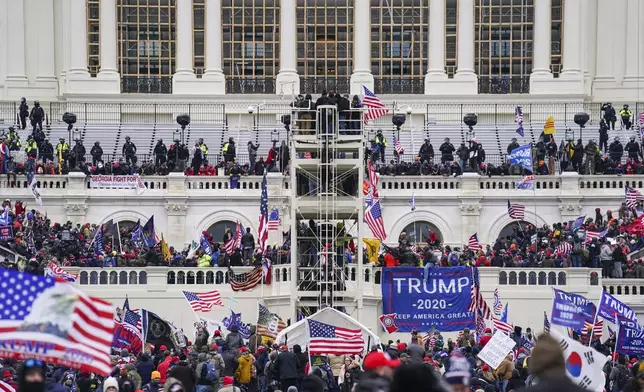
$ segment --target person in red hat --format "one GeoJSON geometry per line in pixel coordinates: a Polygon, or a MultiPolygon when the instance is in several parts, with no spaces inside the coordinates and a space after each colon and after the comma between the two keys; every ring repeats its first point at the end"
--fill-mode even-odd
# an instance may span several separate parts
{"type": "Polygon", "coordinates": [[[393,369],[398,368],[401,364],[400,360],[391,358],[388,354],[376,351],[368,354],[363,361],[363,368],[365,372],[361,377],[355,388],[357,390],[386,391],[390,389],[391,381],[393,377],[393,369]]]}
{"type": "Polygon", "coordinates": [[[5,370],[2,375],[2,381],[10,386],[16,390],[18,390],[18,386],[14,380],[13,374],[9,371],[5,370]]]}
{"type": "Polygon", "coordinates": [[[484,334],[480,339],[479,345],[480,343],[482,349],[486,344],[491,340],[492,336],[492,332],[491,328],[486,328],[484,334]]]}
{"type": "Polygon", "coordinates": [[[225,376],[227,377],[223,377],[223,388],[220,389],[219,392],[242,392],[239,388],[234,386],[234,378],[229,376],[225,376]]]}

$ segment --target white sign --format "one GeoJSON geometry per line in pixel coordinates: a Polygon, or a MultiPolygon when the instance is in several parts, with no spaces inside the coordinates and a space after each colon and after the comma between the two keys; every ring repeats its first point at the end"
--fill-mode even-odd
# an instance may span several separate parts
{"type": "Polygon", "coordinates": [[[115,189],[136,189],[138,195],[142,194],[147,188],[138,175],[92,175],[90,178],[90,188],[115,189]]]}
{"type": "Polygon", "coordinates": [[[479,353],[478,356],[481,360],[488,364],[492,369],[496,369],[506,357],[508,353],[510,353],[516,344],[514,340],[502,332],[497,331],[492,338],[479,353]]]}

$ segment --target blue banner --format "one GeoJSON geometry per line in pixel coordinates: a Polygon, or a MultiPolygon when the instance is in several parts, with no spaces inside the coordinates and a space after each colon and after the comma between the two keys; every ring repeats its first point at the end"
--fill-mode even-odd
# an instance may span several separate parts
{"type": "Polygon", "coordinates": [[[0,226],[0,240],[5,241],[9,241],[14,239],[13,230],[12,226],[8,225],[10,226],[0,226]]]}
{"type": "Polygon", "coordinates": [[[472,279],[472,269],[465,267],[451,267],[429,268],[428,280],[424,280],[423,269],[410,267],[383,268],[382,282],[383,314],[396,314],[396,325],[400,332],[410,332],[414,328],[425,331],[433,327],[440,331],[459,331],[466,328],[475,329],[475,320],[474,313],[468,310],[471,301],[472,279]]]}
{"type": "Polygon", "coordinates": [[[577,305],[576,301],[571,294],[562,290],[553,289],[554,293],[551,317],[552,324],[558,325],[575,329],[579,329],[583,328],[585,319],[582,307],[577,305]]]}
{"type": "Polygon", "coordinates": [[[629,355],[635,355],[639,356],[644,355],[644,328],[631,320],[620,317],[618,317],[619,323],[615,351],[622,354],[629,355]]]}
{"type": "Polygon", "coordinates": [[[534,170],[532,160],[532,150],[530,144],[527,144],[512,150],[508,158],[511,164],[520,166],[532,172],[534,170]]]}
{"type": "Polygon", "coordinates": [[[126,348],[132,351],[136,355],[140,355],[143,345],[141,339],[133,332],[129,329],[125,328],[120,322],[115,324],[112,343],[111,347],[114,349],[119,350],[126,348]]]}
{"type": "Polygon", "coordinates": [[[603,290],[600,300],[597,316],[602,317],[613,323],[617,316],[620,316],[633,321],[637,322],[637,317],[635,312],[630,307],[623,303],[615,297],[603,290]]]}

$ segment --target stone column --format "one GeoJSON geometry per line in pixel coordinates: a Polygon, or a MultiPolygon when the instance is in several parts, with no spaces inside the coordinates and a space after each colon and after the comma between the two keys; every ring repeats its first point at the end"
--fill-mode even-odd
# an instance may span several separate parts
{"type": "MultiPolygon", "coordinates": [[[[641,24],[642,11],[644,8],[644,4],[640,4],[640,0],[627,0],[626,27],[626,41],[628,42],[626,58],[626,65],[624,81],[624,85],[630,85],[634,88],[637,89],[644,79],[644,75],[641,71],[642,65],[642,60],[644,55],[641,51],[642,47],[644,28],[641,24]]],[[[644,85],[640,88],[644,89],[644,85]]]]}
{"type": "Polygon", "coordinates": [[[71,0],[69,13],[70,17],[70,65],[68,71],[68,77],[76,79],[89,78],[87,52],[87,24],[86,0],[71,0]]]}
{"type": "Polygon", "coordinates": [[[351,76],[350,86],[350,91],[351,95],[364,95],[363,85],[374,92],[374,78],[371,72],[371,28],[370,1],[355,1],[353,15],[354,26],[353,31],[354,35],[353,46],[353,72],[351,76]]]}
{"type": "Polygon", "coordinates": [[[598,4],[597,0],[588,0],[585,4],[586,11],[585,12],[586,25],[585,34],[585,42],[586,48],[585,55],[584,82],[586,95],[592,95],[592,81],[596,73],[596,64],[595,60],[597,55],[597,22],[593,22],[597,20],[597,10],[598,4]]]}
{"type": "Polygon", "coordinates": [[[108,93],[116,94],[120,93],[120,77],[117,66],[117,27],[116,0],[101,0],[100,5],[100,18],[99,22],[100,46],[100,70],[96,78],[101,81],[100,91],[104,93],[108,93]]]}
{"type": "Polygon", "coordinates": [[[169,244],[176,247],[183,247],[191,242],[191,238],[186,238],[186,213],[188,208],[187,201],[188,199],[185,194],[186,178],[182,173],[170,173],[168,177],[169,182],[167,195],[165,198],[165,208],[167,212],[167,232],[165,237],[169,244]]]}
{"type": "Polygon", "coordinates": [[[176,5],[176,69],[173,78],[173,94],[191,94],[197,79],[194,71],[193,64],[193,5],[192,0],[177,0],[176,5]]]}
{"type": "Polygon", "coordinates": [[[205,29],[206,33],[205,46],[205,72],[202,79],[209,82],[209,87],[214,94],[225,94],[225,76],[222,69],[222,27],[221,0],[206,0],[205,5],[205,29]]]}
{"type": "Polygon", "coordinates": [[[55,56],[54,31],[54,0],[40,0],[38,3],[38,11],[35,16],[37,18],[38,38],[38,54],[37,73],[35,82],[43,88],[54,89],[58,86],[55,74],[55,65],[54,60],[55,56]]]}
{"type": "Polygon", "coordinates": [[[282,0],[280,11],[280,27],[279,31],[280,35],[280,69],[276,79],[276,93],[282,92],[286,95],[294,95],[300,93],[300,80],[297,71],[297,29],[296,0],[282,0]]]}
{"type": "Polygon", "coordinates": [[[474,27],[474,0],[460,0],[458,3],[458,55],[457,70],[453,80],[460,82],[455,87],[460,94],[471,94],[473,95],[478,93],[478,81],[477,76],[474,71],[474,42],[475,38],[474,27]]]}
{"type": "Polygon", "coordinates": [[[580,0],[567,0],[564,2],[563,41],[563,67],[561,75],[562,78],[578,78],[582,71],[581,66],[582,62],[581,49],[582,45],[581,33],[580,16],[581,4],[580,0]]]}
{"type": "Polygon", "coordinates": [[[434,82],[443,82],[448,79],[445,69],[445,0],[430,0],[429,11],[428,64],[428,68],[425,80],[425,94],[442,93],[442,89],[434,82]]]}
{"type": "Polygon", "coordinates": [[[612,44],[614,41],[614,28],[612,14],[612,4],[611,0],[598,0],[597,15],[598,13],[597,24],[596,44],[601,48],[596,52],[596,69],[595,82],[610,82],[614,83],[613,64],[613,59],[614,53],[612,49],[612,44]]]}
{"type": "Polygon", "coordinates": [[[548,78],[552,78],[550,66],[551,32],[551,2],[546,0],[536,1],[534,7],[533,53],[533,66],[531,78],[535,77],[548,78]]]}
{"type": "Polygon", "coordinates": [[[6,12],[6,35],[7,45],[6,62],[7,66],[6,71],[5,87],[7,90],[7,96],[11,98],[19,98],[24,95],[24,91],[19,91],[17,89],[26,88],[28,84],[26,73],[25,28],[25,0],[7,0],[5,12],[6,12]]]}

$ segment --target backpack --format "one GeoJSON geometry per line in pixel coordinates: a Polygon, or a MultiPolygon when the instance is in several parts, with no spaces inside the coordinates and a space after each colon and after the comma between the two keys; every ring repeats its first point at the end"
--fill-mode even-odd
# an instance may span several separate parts
{"type": "Polygon", "coordinates": [[[207,361],[208,362],[204,362],[204,366],[202,369],[202,378],[210,382],[214,382],[218,380],[217,373],[215,365],[211,362],[207,361]]]}

